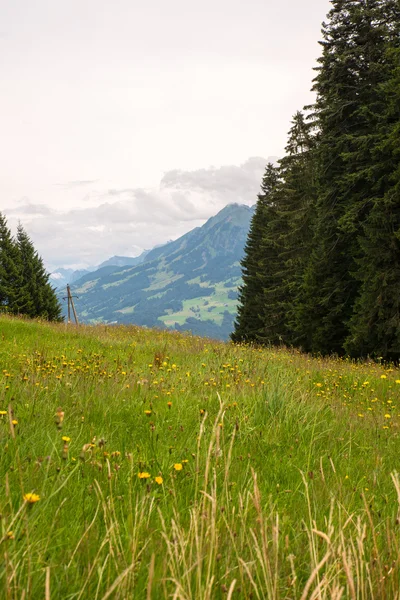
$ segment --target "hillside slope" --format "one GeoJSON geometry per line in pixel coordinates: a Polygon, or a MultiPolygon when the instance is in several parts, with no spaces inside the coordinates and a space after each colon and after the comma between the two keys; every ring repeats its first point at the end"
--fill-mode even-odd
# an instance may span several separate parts
{"type": "Polygon", "coordinates": [[[143,264],[132,267],[105,267],[78,280],[74,286],[74,293],[79,297],[75,304],[84,322],[131,323],[148,326],[171,327],[181,330],[191,330],[196,334],[226,339],[232,329],[236,308],[237,289],[241,275],[240,263],[253,211],[249,206],[234,204],[226,207],[200,227],[193,230],[176,240],[149,252],[143,264]]]}

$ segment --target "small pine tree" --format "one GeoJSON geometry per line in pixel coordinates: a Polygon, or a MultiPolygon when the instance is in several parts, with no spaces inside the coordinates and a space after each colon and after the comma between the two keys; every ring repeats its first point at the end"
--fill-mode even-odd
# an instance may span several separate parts
{"type": "Polygon", "coordinates": [[[0,212],[0,305],[4,311],[13,314],[25,313],[25,311],[29,305],[30,299],[23,284],[21,257],[16,243],[12,236],[7,224],[6,218],[0,212]]]}
{"type": "Polygon", "coordinates": [[[25,313],[32,317],[40,317],[52,321],[62,321],[62,310],[54,289],[49,282],[49,275],[45,269],[41,258],[35,249],[30,239],[20,223],[17,230],[17,243],[21,259],[22,271],[22,285],[28,291],[31,301],[25,313]]]}

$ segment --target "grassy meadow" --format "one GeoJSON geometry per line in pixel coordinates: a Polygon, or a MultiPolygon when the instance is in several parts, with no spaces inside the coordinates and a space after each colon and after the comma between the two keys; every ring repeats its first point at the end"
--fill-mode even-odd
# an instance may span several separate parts
{"type": "Polygon", "coordinates": [[[400,599],[400,438],[400,371],[386,365],[314,358],[286,349],[265,349],[237,346],[170,332],[118,326],[78,327],[0,318],[0,597],[9,600],[52,600],[161,599],[191,600],[246,599],[400,599]]]}

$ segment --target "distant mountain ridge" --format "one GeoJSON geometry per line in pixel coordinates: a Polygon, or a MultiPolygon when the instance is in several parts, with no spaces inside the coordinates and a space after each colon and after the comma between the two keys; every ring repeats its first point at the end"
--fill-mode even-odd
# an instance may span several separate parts
{"type": "Polygon", "coordinates": [[[140,255],[136,257],[114,256],[101,263],[101,264],[95,267],[89,267],[85,269],[76,270],[72,269],[60,268],[50,274],[50,282],[58,289],[66,287],[67,284],[71,284],[87,274],[95,272],[104,267],[109,267],[134,266],[140,264],[145,260],[146,256],[149,252],[149,250],[144,250],[140,255]]]}
{"type": "Polygon", "coordinates": [[[140,265],[127,266],[106,265],[94,272],[86,274],[73,284],[74,294],[79,295],[76,303],[81,319],[86,322],[129,323],[155,327],[173,327],[180,330],[191,330],[197,334],[226,339],[231,331],[236,312],[237,298],[237,288],[241,279],[241,269],[240,265],[254,207],[231,203],[200,227],[196,228],[176,240],[148,252],[140,265]]]}

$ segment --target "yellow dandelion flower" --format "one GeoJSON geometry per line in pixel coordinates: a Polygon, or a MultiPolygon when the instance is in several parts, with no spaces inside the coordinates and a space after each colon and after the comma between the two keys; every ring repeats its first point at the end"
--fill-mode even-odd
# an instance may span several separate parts
{"type": "Polygon", "coordinates": [[[139,479],[147,479],[151,477],[151,475],[147,472],[139,472],[138,475],[139,479]]]}
{"type": "Polygon", "coordinates": [[[40,500],[40,496],[38,494],[32,493],[26,493],[25,495],[24,493],[23,499],[29,504],[33,504],[39,501],[40,500]]]}
{"type": "Polygon", "coordinates": [[[169,401],[167,403],[168,408],[171,408],[172,407],[172,403],[173,402],[169,401]]]}
{"type": "Polygon", "coordinates": [[[175,465],[174,463],[174,469],[177,471],[181,471],[183,467],[184,466],[180,463],[176,463],[175,465]]]}
{"type": "Polygon", "coordinates": [[[7,415],[7,411],[1,410],[0,411],[0,415],[2,415],[0,416],[7,415]]]}
{"type": "Polygon", "coordinates": [[[18,421],[14,419],[13,421],[12,419],[12,423],[15,427],[18,423],[18,421]]]}
{"type": "Polygon", "coordinates": [[[144,412],[146,416],[150,416],[152,413],[152,411],[150,410],[145,410],[144,412]]]}
{"type": "Polygon", "coordinates": [[[383,416],[387,419],[391,419],[391,415],[387,413],[388,414],[386,414],[383,416]]]}
{"type": "Polygon", "coordinates": [[[161,476],[157,476],[156,478],[155,476],[155,481],[158,485],[162,485],[163,481],[163,478],[161,476]]]}
{"type": "Polygon", "coordinates": [[[62,436],[62,441],[66,442],[70,442],[71,440],[71,438],[67,436],[62,436]]]}
{"type": "Polygon", "coordinates": [[[381,379],[386,379],[387,377],[387,376],[383,374],[383,375],[380,376],[381,379]]]}

